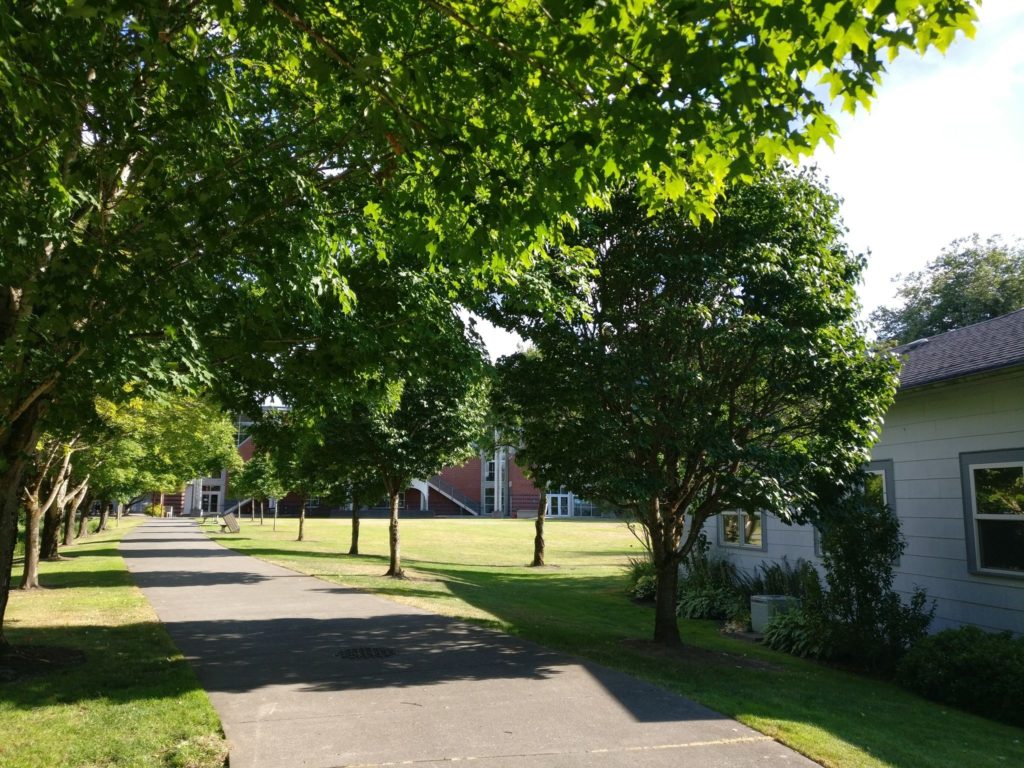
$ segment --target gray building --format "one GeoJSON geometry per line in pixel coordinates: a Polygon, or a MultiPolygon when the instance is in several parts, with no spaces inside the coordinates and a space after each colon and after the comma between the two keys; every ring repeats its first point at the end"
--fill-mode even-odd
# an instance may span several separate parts
{"type": "MultiPolygon", "coordinates": [[[[915,585],[923,587],[937,605],[933,631],[970,623],[986,630],[1008,630],[1024,634],[1024,309],[898,348],[904,359],[899,389],[869,464],[873,484],[898,517],[907,546],[895,570],[895,588],[908,594],[915,585]]],[[[746,515],[735,511],[709,521],[706,531],[714,549],[749,571],[764,561],[802,558],[820,564],[816,531],[810,526],[791,526],[770,515],[746,515]]]]}

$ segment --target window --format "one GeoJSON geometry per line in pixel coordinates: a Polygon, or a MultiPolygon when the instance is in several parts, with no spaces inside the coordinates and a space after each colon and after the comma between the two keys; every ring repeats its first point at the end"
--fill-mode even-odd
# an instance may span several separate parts
{"type": "Polygon", "coordinates": [[[600,513],[596,505],[592,503],[574,496],[573,499],[573,516],[599,516],[600,513]]]}
{"type": "Polygon", "coordinates": [[[321,502],[319,497],[310,497],[306,499],[305,507],[309,510],[320,507],[321,502]]]}
{"type": "Polygon", "coordinates": [[[762,524],[763,516],[761,512],[752,512],[736,510],[730,510],[720,514],[720,541],[723,545],[759,549],[764,549],[764,541],[762,524]]]}
{"type": "Polygon", "coordinates": [[[1024,449],[967,454],[961,454],[961,474],[964,496],[964,506],[968,551],[968,566],[971,571],[1024,577],[1024,449]]]}
{"type": "Polygon", "coordinates": [[[484,492],[483,515],[490,515],[494,512],[495,502],[494,503],[495,495],[495,490],[493,486],[484,487],[484,492]]]}
{"type": "Polygon", "coordinates": [[[491,460],[486,462],[486,469],[485,482],[492,482],[495,480],[496,462],[493,460],[491,460]]]}

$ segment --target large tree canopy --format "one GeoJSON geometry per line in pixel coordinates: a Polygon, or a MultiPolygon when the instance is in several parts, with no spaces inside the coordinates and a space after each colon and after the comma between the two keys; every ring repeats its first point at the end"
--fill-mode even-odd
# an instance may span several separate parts
{"type": "Polygon", "coordinates": [[[789,520],[813,499],[819,482],[840,482],[864,460],[894,391],[892,360],[870,355],[856,323],[855,287],[864,263],[844,247],[837,201],[811,177],[778,171],[730,190],[714,223],[695,225],[679,210],[649,218],[634,195],[619,197],[609,212],[593,214],[582,223],[578,242],[595,250],[599,271],[588,280],[553,272],[552,284],[572,293],[585,312],[535,315],[511,293],[500,306],[509,324],[535,345],[536,354],[518,353],[502,361],[501,387],[523,435],[522,458],[542,478],[571,488],[587,497],[633,510],[649,534],[658,577],[656,640],[679,642],[675,611],[678,568],[709,518],[728,509],[744,510],[753,519],[767,511],[789,520]]]}
{"type": "Polygon", "coordinates": [[[901,281],[897,294],[902,303],[894,307],[881,307],[873,312],[871,318],[881,338],[902,344],[993,318],[1024,307],[1024,242],[1005,243],[997,237],[983,241],[975,235],[953,242],[922,270],[897,277],[901,281]]]}
{"type": "Polygon", "coordinates": [[[48,399],[61,397],[62,382],[79,366],[105,381],[140,377],[166,386],[210,378],[210,359],[241,332],[264,329],[262,343],[275,342],[282,306],[348,298],[345,275],[350,249],[384,227],[399,247],[473,285],[526,268],[563,219],[585,205],[596,205],[621,178],[634,179],[650,202],[669,199],[688,214],[706,213],[725,179],[748,172],[761,161],[809,150],[836,133],[822,93],[851,107],[871,100],[888,56],[907,48],[946,47],[958,30],[973,31],[973,0],[804,0],[774,5],[755,0],[506,3],[427,0],[339,4],[286,0],[245,4],[220,0],[183,3],[40,0],[5,4],[0,13],[0,488],[0,571],[13,551],[16,490],[48,399]]]}

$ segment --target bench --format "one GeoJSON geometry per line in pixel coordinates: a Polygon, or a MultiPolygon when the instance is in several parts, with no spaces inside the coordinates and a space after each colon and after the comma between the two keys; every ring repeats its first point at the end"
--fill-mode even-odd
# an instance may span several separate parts
{"type": "Polygon", "coordinates": [[[233,512],[229,512],[222,515],[223,524],[221,526],[221,532],[240,533],[240,528],[233,512]]]}

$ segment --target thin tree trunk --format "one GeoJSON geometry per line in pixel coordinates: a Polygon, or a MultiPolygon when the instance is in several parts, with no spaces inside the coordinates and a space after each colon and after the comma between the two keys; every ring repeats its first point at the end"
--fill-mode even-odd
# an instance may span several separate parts
{"type": "Polygon", "coordinates": [[[275,503],[273,519],[273,526],[272,531],[276,532],[277,521],[278,517],[278,511],[280,503],[280,499],[277,499],[275,503]]]}
{"type": "Polygon", "coordinates": [[[164,503],[165,497],[165,493],[162,491],[160,491],[159,496],[159,516],[164,518],[165,514],[164,503]]]}
{"type": "Polygon", "coordinates": [[[259,502],[260,525],[262,526],[264,524],[265,500],[261,498],[259,502]]]}
{"type": "Polygon", "coordinates": [[[389,527],[390,560],[389,569],[385,575],[397,578],[404,578],[404,572],[401,566],[400,551],[399,518],[399,495],[398,491],[389,490],[390,521],[389,527]]]}
{"type": "Polygon", "coordinates": [[[359,543],[360,521],[358,501],[353,495],[352,504],[351,529],[351,539],[349,555],[359,555],[359,543]]]}
{"type": "Polygon", "coordinates": [[[64,520],[64,525],[63,544],[67,546],[72,544],[74,540],[74,526],[79,511],[88,493],[88,487],[87,482],[83,482],[74,496],[64,520]]]}
{"type": "Polygon", "coordinates": [[[80,539],[88,533],[90,516],[94,499],[91,495],[87,494],[83,504],[81,510],[78,520],[78,525],[75,539],[80,539]]]}
{"type": "Polygon", "coordinates": [[[542,489],[538,503],[535,525],[534,554],[531,567],[538,567],[546,565],[544,558],[545,552],[544,527],[548,503],[546,491],[542,489]]]}
{"type": "Polygon", "coordinates": [[[68,503],[66,499],[64,504],[55,504],[44,514],[41,538],[40,555],[42,560],[53,561],[61,559],[58,550],[59,548],[62,518],[68,512],[68,503]]]}
{"type": "Polygon", "coordinates": [[[42,518],[55,504],[58,497],[66,490],[67,476],[70,465],[71,451],[62,445],[50,449],[49,458],[43,465],[38,467],[37,476],[32,486],[25,489],[26,515],[25,543],[23,576],[20,588],[24,590],[39,589],[40,529],[42,518]],[[63,460],[53,477],[49,477],[58,450],[64,450],[63,460]],[[51,485],[44,501],[43,497],[43,488],[48,479],[51,485]]]}
{"type": "Polygon", "coordinates": [[[60,542],[61,522],[74,495],[74,491],[68,492],[68,477],[64,482],[59,490],[56,501],[46,512],[43,519],[43,528],[41,537],[40,556],[42,560],[52,561],[59,560],[60,556],[58,551],[60,542]]]}
{"type": "Polygon", "coordinates": [[[37,495],[26,494],[26,524],[24,540],[24,557],[22,581],[20,586],[21,590],[39,589],[38,571],[39,553],[40,520],[42,512],[37,495]]]}
{"type": "Polygon", "coordinates": [[[304,527],[306,515],[306,511],[305,496],[300,496],[300,507],[299,524],[297,541],[304,541],[304,527]]]}
{"type": "Polygon", "coordinates": [[[0,651],[8,646],[4,633],[4,619],[9,598],[12,576],[14,553],[17,537],[17,523],[20,504],[20,494],[25,471],[30,459],[30,452],[38,437],[40,417],[42,413],[42,401],[38,401],[10,424],[6,433],[0,436],[0,512],[0,651]]]}
{"type": "Polygon", "coordinates": [[[107,529],[107,524],[111,503],[109,502],[101,502],[99,522],[96,533],[102,532],[107,529]]]}
{"type": "Polygon", "coordinates": [[[115,528],[119,527],[119,523],[121,518],[122,503],[119,501],[113,501],[114,520],[114,524],[115,528]]]}

